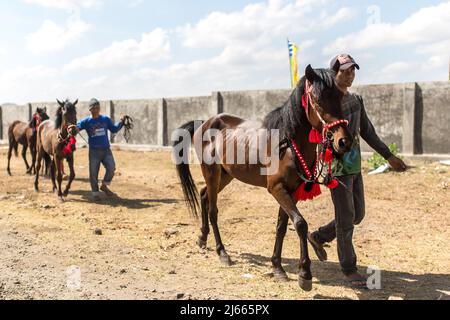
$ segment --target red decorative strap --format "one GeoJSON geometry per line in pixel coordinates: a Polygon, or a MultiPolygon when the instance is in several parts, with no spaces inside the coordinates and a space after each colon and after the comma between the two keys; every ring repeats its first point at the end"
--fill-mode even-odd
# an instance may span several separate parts
{"type": "Polygon", "coordinates": [[[339,120],[329,124],[325,125],[323,129],[324,130],[324,134],[325,136],[326,132],[335,127],[340,125],[344,125],[348,126],[349,122],[348,120],[339,120]]]}
{"type": "Polygon", "coordinates": [[[73,154],[73,153],[76,149],[76,138],[72,136],[71,136],[68,141],[67,143],[64,147],[62,152],[63,156],[67,156],[73,154]]]}
{"type": "MultiPolygon", "coordinates": [[[[293,196],[298,201],[304,201],[311,200],[321,195],[320,185],[316,183],[313,183],[311,190],[307,191],[306,189],[306,183],[303,181],[295,192],[293,196]]],[[[315,179],[315,175],[317,174],[317,158],[314,167],[314,175],[310,170],[305,161],[295,141],[296,140],[291,139],[291,144],[295,154],[305,174],[307,179],[310,180],[315,179]]]]}

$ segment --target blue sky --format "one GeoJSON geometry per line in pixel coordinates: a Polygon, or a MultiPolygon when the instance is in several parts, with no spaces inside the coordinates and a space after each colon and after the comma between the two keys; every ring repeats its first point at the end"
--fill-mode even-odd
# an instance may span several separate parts
{"type": "Polygon", "coordinates": [[[0,18],[3,26],[0,31],[0,102],[52,101],[57,97],[78,97],[85,100],[95,96],[101,99],[136,98],[206,95],[215,90],[242,90],[287,88],[290,84],[286,42],[287,36],[300,45],[299,61],[301,71],[308,64],[318,67],[325,67],[332,55],[343,52],[350,52],[362,66],[355,84],[447,80],[450,54],[450,1],[400,1],[268,0],[235,0],[231,1],[179,0],[158,1],[148,0],[18,0],[0,2],[0,18]]]}

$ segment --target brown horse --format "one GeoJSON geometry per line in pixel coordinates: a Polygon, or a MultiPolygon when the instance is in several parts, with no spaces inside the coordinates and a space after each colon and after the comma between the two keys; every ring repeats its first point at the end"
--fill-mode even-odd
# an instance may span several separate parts
{"type": "MultiPolygon", "coordinates": [[[[333,71],[322,69],[314,69],[308,65],[305,75],[284,105],[268,114],[262,123],[245,120],[229,114],[220,114],[204,122],[198,129],[194,129],[194,122],[190,122],[181,127],[181,131],[173,135],[174,145],[173,152],[174,160],[178,159],[177,169],[187,204],[196,217],[200,206],[198,202],[198,192],[190,172],[187,151],[194,140],[197,155],[201,160],[201,170],[207,186],[200,191],[202,224],[201,233],[197,243],[201,247],[206,247],[210,220],[216,242],[216,249],[222,263],[231,266],[231,260],[222,242],[217,222],[218,218],[217,198],[219,193],[234,179],[259,187],[266,188],[280,205],[276,235],[276,241],[272,261],[276,279],[287,280],[287,275],[281,264],[282,246],[289,218],[293,223],[300,239],[300,261],[299,286],[306,291],[312,290],[312,277],[307,242],[308,224],[296,206],[298,199],[293,195],[303,186],[307,195],[315,187],[317,192],[319,174],[308,175],[308,171],[312,170],[318,158],[317,154],[318,144],[310,141],[310,132],[323,132],[320,136],[322,142],[335,157],[341,156],[350,149],[352,141],[342,114],[341,105],[343,93],[337,88],[333,71]],[[261,147],[251,145],[253,137],[251,132],[266,132],[270,130],[278,130],[279,138],[274,140],[270,135],[263,136],[270,151],[275,144],[277,148],[271,161],[261,160],[251,163],[247,153],[244,162],[239,163],[235,154],[228,158],[226,154],[235,153],[237,147],[250,153],[261,147]],[[275,171],[265,175],[261,170],[278,161],[278,165],[275,171]],[[211,130],[222,133],[211,138],[208,135],[211,130]],[[220,161],[203,161],[204,157],[212,157],[220,161]],[[303,155],[297,156],[299,149],[303,155]]],[[[324,184],[330,185],[330,180],[324,184]]]]}
{"type": "Polygon", "coordinates": [[[45,157],[51,157],[52,159],[50,170],[54,193],[58,189],[58,196],[62,202],[67,197],[72,183],[75,178],[73,153],[75,146],[73,141],[78,131],[76,127],[77,117],[76,105],[78,100],[72,103],[68,100],[61,102],[57,100],[59,107],[56,113],[56,119],[54,122],[49,120],[45,121],[39,126],[37,134],[37,163],[35,183],[35,191],[39,192],[39,172],[41,168],[42,159],[45,157]],[[63,178],[63,160],[66,159],[70,170],[69,181],[63,194],[61,185],[63,178]],[[58,188],[55,181],[57,172],[57,176],[58,188]]]}
{"type": "Polygon", "coordinates": [[[7,172],[11,177],[10,163],[13,151],[14,151],[16,158],[18,155],[18,148],[19,144],[23,145],[22,154],[27,170],[27,174],[35,174],[36,150],[36,133],[37,129],[42,122],[49,119],[49,118],[46,112],[46,107],[37,109],[30,123],[18,121],[13,122],[10,126],[8,132],[8,139],[9,143],[7,172]],[[26,157],[26,152],[29,147],[32,158],[31,167],[29,164],[26,157]]]}

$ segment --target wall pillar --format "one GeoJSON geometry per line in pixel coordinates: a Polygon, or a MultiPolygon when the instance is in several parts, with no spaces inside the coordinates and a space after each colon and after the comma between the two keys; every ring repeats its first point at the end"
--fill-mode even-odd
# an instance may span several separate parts
{"type": "Polygon", "coordinates": [[[402,144],[403,146],[402,153],[407,154],[417,154],[416,141],[416,136],[418,132],[416,124],[416,111],[417,83],[405,83],[403,89],[404,93],[403,106],[403,123],[402,144]]]}
{"type": "Polygon", "coordinates": [[[168,146],[169,144],[168,122],[167,121],[167,102],[165,99],[161,99],[160,104],[158,107],[158,113],[157,130],[158,134],[157,139],[158,143],[156,143],[160,146],[168,146]]]}

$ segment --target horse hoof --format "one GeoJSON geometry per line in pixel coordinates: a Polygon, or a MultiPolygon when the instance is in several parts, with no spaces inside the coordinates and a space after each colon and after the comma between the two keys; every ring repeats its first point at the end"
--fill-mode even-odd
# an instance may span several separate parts
{"type": "Polygon", "coordinates": [[[275,269],[273,273],[274,277],[277,281],[284,282],[290,281],[285,271],[284,270],[276,269],[275,269]]]}
{"type": "Polygon", "coordinates": [[[228,254],[224,253],[226,254],[220,254],[219,258],[222,265],[226,267],[228,267],[232,266],[232,261],[228,254]]]}
{"type": "Polygon", "coordinates": [[[307,280],[301,277],[299,277],[299,284],[300,288],[306,292],[308,292],[312,290],[312,280],[307,280]]]}
{"type": "Polygon", "coordinates": [[[203,240],[200,236],[197,241],[197,245],[198,245],[200,249],[206,249],[207,247],[207,241],[203,240]]]}
{"type": "Polygon", "coordinates": [[[68,197],[69,193],[69,191],[65,191],[63,195],[65,198],[68,197]]]}
{"type": "Polygon", "coordinates": [[[63,196],[60,196],[59,199],[60,202],[63,203],[65,202],[65,200],[63,196]]]}

